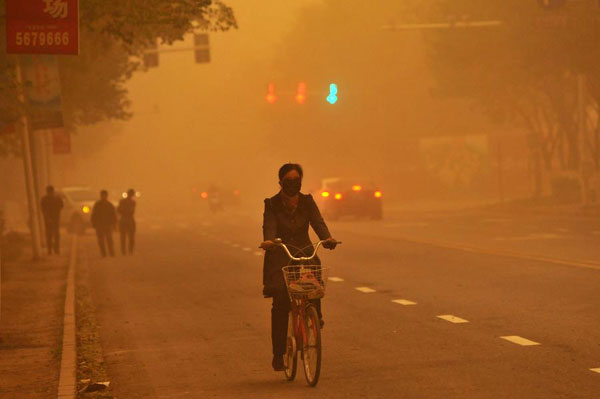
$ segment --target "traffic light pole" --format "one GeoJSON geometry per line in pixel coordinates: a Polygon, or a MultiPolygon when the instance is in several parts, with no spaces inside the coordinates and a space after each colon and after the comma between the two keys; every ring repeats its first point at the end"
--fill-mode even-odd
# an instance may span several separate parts
{"type": "Polygon", "coordinates": [[[586,120],[585,87],[585,76],[582,72],[577,75],[577,97],[578,119],[579,153],[579,169],[580,179],[581,201],[581,205],[585,207],[588,203],[588,180],[586,176],[587,159],[585,150],[586,146],[586,120]]]}
{"type": "MultiPolygon", "coordinates": [[[[19,125],[17,124],[21,130],[25,179],[26,190],[28,202],[29,218],[29,222],[32,240],[32,250],[33,260],[40,259],[41,253],[40,220],[38,210],[34,177],[33,172],[31,146],[29,130],[30,129],[27,117],[23,112],[19,125]]],[[[23,81],[21,65],[17,56],[16,67],[16,74],[18,89],[18,99],[23,107],[25,103],[25,98],[23,90],[23,81]]]]}

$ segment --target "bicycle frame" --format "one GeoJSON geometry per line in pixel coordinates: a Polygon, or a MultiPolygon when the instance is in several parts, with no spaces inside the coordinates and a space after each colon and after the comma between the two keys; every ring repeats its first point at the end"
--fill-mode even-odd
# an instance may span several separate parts
{"type": "Polygon", "coordinates": [[[292,315],[294,336],[297,343],[301,343],[302,346],[298,346],[297,350],[301,350],[303,348],[307,345],[307,333],[306,329],[308,326],[304,323],[306,312],[307,307],[310,306],[307,299],[301,299],[299,300],[295,299],[291,301],[291,309],[292,315]]]}
{"type": "MultiPolygon", "coordinates": [[[[290,299],[290,313],[291,321],[288,325],[288,337],[286,355],[288,362],[285,366],[286,376],[289,382],[295,378],[297,367],[297,353],[301,351],[305,375],[309,385],[314,387],[318,383],[321,364],[321,341],[320,332],[321,324],[317,310],[312,304],[308,292],[293,295],[288,291],[290,299]],[[310,337],[315,337],[315,344],[309,342],[310,337]],[[309,351],[314,347],[316,351],[314,355],[309,351]],[[315,365],[311,367],[312,361],[316,361],[315,365]]],[[[311,261],[315,258],[318,250],[326,240],[322,240],[317,243],[311,256],[293,256],[287,246],[279,239],[274,239],[274,245],[282,247],[288,258],[300,264],[288,265],[292,267],[300,267],[298,274],[304,274],[304,269],[321,265],[311,265],[311,261]]],[[[324,294],[326,274],[327,269],[321,269],[315,273],[323,291],[320,293],[316,292],[316,298],[321,298],[324,294]]],[[[282,270],[287,286],[289,287],[288,276],[294,282],[297,277],[293,271],[282,270]]],[[[299,249],[304,255],[304,249],[299,249]]]]}

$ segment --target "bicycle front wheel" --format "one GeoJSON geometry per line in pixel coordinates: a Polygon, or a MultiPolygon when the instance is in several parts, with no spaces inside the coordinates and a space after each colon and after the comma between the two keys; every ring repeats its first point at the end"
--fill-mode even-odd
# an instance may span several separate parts
{"type": "Polygon", "coordinates": [[[286,344],[286,352],[284,358],[285,376],[288,381],[293,381],[295,378],[297,370],[297,343],[295,337],[294,321],[293,316],[294,318],[293,312],[290,311],[288,321],[288,330],[286,344]]]}
{"type": "Polygon", "coordinates": [[[308,384],[314,387],[318,382],[320,374],[321,362],[321,334],[319,318],[316,308],[311,305],[306,308],[304,324],[306,336],[306,340],[303,345],[302,350],[305,378],[308,384]]]}

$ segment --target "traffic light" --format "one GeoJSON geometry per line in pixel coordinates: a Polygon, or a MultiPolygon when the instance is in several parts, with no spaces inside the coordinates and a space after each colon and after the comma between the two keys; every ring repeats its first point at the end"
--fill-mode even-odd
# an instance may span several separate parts
{"type": "Polygon", "coordinates": [[[194,41],[195,63],[210,63],[210,55],[209,38],[208,34],[194,34],[194,41]]]}
{"type": "Polygon", "coordinates": [[[328,102],[332,105],[334,105],[338,100],[338,89],[337,84],[333,83],[332,82],[329,86],[329,94],[327,97],[327,102],[328,102]]]}
{"type": "Polygon", "coordinates": [[[304,104],[306,101],[307,96],[306,95],[306,83],[302,82],[300,82],[297,89],[297,93],[295,97],[297,103],[300,104],[304,104]]]}
{"type": "Polygon", "coordinates": [[[145,68],[154,68],[159,66],[159,58],[158,47],[157,43],[153,43],[155,44],[150,45],[143,55],[143,64],[145,68]]]}
{"type": "Polygon", "coordinates": [[[266,97],[267,102],[271,104],[273,104],[276,102],[277,98],[277,97],[275,94],[275,87],[273,83],[269,83],[268,85],[268,89],[266,97]]]}
{"type": "Polygon", "coordinates": [[[546,10],[551,10],[556,9],[561,7],[565,5],[566,0],[538,0],[538,3],[540,7],[546,10]]]}

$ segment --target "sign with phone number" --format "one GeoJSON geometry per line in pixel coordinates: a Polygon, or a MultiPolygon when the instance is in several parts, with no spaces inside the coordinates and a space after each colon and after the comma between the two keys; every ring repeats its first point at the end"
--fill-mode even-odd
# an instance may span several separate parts
{"type": "Polygon", "coordinates": [[[12,54],[79,54],[79,7],[78,0],[7,0],[7,21],[6,25],[7,53],[12,54]]]}

